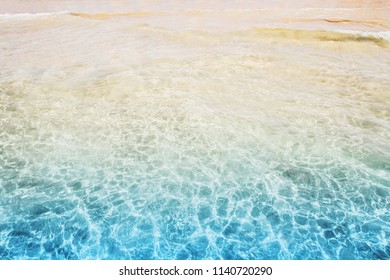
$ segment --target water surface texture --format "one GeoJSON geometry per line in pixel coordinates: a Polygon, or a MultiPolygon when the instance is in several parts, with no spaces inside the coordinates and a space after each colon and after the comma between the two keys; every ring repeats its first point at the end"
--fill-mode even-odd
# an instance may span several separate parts
{"type": "Polygon", "coordinates": [[[171,5],[150,1],[103,1],[4,1],[0,17],[0,259],[390,259],[390,92],[389,1],[276,1],[270,4],[265,1],[170,1],[171,5]]]}

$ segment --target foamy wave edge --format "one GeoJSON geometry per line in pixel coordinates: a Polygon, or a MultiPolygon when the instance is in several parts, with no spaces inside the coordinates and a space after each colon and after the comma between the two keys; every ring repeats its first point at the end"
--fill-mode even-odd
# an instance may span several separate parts
{"type": "Polygon", "coordinates": [[[362,31],[342,30],[337,30],[333,29],[327,30],[322,29],[320,30],[298,29],[258,27],[248,30],[236,32],[235,33],[242,36],[261,37],[302,40],[313,41],[323,41],[346,42],[359,42],[372,43],[382,47],[387,47],[390,40],[390,31],[366,32],[362,31]]]}
{"type": "Polygon", "coordinates": [[[29,19],[43,17],[48,17],[62,15],[71,15],[72,13],[68,11],[60,11],[62,12],[46,13],[10,13],[0,14],[0,20],[15,19],[29,19]]]}

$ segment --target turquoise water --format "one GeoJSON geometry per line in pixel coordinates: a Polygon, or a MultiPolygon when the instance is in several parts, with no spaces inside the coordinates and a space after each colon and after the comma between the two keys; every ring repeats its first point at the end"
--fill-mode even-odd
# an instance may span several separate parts
{"type": "Polygon", "coordinates": [[[85,18],[66,13],[25,19],[5,18],[0,24],[7,27],[1,34],[2,64],[0,71],[0,259],[390,259],[390,178],[389,51],[386,39],[365,34],[352,35],[337,32],[262,28],[226,32],[180,31],[149,25],[127,24],[125,20],[85,18]]]}

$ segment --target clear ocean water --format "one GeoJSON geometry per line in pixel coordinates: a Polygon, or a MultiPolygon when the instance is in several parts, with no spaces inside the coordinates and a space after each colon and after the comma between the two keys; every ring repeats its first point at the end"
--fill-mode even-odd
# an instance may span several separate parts
{"type": "Polygon", "coordinates": [[[313,1],[278,1],[268,6],[265,1],[253,1],[243,5],[240,1],[177,3],[168,6],[152,1],[142,5],[136,1],[109,1],[105,4],[85,1],[48,1],[43,2],[5,1],[0,16],[0,259],[335,259],[390,259],[390,62],[388,1],[331,1],[327,4],[313,1]]]}

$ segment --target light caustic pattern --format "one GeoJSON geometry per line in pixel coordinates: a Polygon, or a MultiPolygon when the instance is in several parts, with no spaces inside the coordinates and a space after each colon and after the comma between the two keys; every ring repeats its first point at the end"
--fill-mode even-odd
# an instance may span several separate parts
{"type": "Polygon", "coordinates": [[[325,31],[297,31],[285,29],[254,29],[230,32],[178,31],[146,25],[125,25],[123,20],[86,18],[67,14],[26,19],[3,19],[1,31],[0,108],[0,259],[390,259],[390,210],[389,49],[387,40],[374,37],[325,31]]]}

